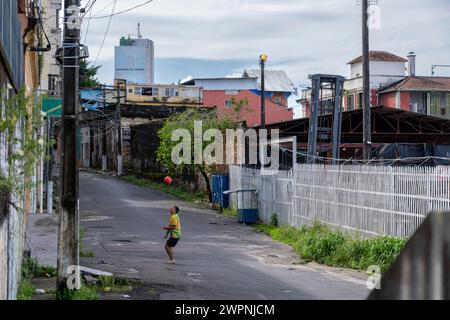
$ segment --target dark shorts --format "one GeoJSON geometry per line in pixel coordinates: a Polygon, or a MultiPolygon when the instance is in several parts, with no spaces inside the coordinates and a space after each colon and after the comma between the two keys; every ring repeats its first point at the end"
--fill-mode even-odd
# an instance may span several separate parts
{"type": "Polygon", "coordinates": [[[171,248],[174,248],[177,244],[179,240],[179,238],[172,238],[172,237],[168,239],[166,245],[171,248]]]}

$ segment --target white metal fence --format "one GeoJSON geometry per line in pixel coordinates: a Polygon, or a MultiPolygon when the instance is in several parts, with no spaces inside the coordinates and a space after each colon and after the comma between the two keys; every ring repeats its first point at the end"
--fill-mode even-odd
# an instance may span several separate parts
{"type": "MultiPolygon", "coordinates": [[[[450,211],[450,173],[448,167],[401,167],[352,165],[346,166],[314,165],[298,164],[293,171],[281,171],[272,176],[262,176],[258,170],[234,166],[230,167],[230,189],[253,188],[259,190],[258,203],[261,220],[268,223],[272,214],[277,213],[280,224],[295,226],[310,224],[315,220],[344,229],[358,231],[366,235],[387,235],[399,237],[408,237],[417,229],[430,211],[450,211]]],[[[231,199],[231,205],[235,206],[235,199],[231,199]]]]}

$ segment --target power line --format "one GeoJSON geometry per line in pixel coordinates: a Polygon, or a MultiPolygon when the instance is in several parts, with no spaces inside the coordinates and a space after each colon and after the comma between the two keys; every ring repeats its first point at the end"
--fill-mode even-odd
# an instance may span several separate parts
{"type": "Polygon", "coordinates": [[[109,31],[113,16],[114,16],[114,12],[116,7],[117,1],[118,0],[114,0],[114,4],[112,10],[111,15],[110,15],[108,24],[104,37],[100,48],[96,58],[93,64],[94,68],[95,67],[102,50],[108,33],[109,31]]]}
{"type": "Polygon", "coordinates": [[[110,16],[116,16],[121,14],[126,13],[135,9],[139,8],[148,4],[154,1],[155,0],[149,0],[143,3],[127,9],[116,13],[110,14],[112,15],[97,16],[91,17],[92,20],[97,19],[110,18],[110,16]]]}

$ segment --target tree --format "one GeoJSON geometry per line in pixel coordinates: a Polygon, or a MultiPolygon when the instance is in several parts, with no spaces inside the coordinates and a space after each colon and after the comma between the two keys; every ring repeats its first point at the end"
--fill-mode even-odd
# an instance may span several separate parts
{"type": "Polygon", "coordinates": [[[234,122],[240,122],[242,121],[244,112],[250,113],[253,110],[250,108],[250,104],[247,98],[239,99],[235,97],[234,96],[231,100],[231,108],[225,111],[223,115],[225,117],[234,122]]]}
{"type": "MultiPolygon", "coordinates": [[[[195,152],[196,148],[194,136],[195,132],[194,128],[196,122],[201,122],[202,126],[202,135],[200,143],[203,157],[203,151],[213,144],[218,141],[203,141],[204,133],[211,129],[216,129],[221,132],[223,137],[226,130],[236,128],[236,124],[228,118],[218,119],[215,111],[200,109],[190,109],[182,113],[171,116],[165,121],[163,126],[158,133],[160,140],[160,144],[157,153],[157,161],[166,168],[170,174],[180,174],[186,172],[194,173],[199,171],[205,180],[210,201],[212,201],[212,195],[208,173],[216,172],[220,164],[208,164],[204,160],[199,163],[195,163],[195,152]],[[175,162],[173,156],[174,152],[180,144],[180,140],[176,140],[181,137],[176,132],[181,129],[187,137],[184,142],[187,150],[184,150],[183,156],[186,161],[179,163],[175,162]]],[[[223,151],[223,149],[213,151],[216,152],[223,151]]]]}
{"type": "Polygon", "coordinates": [[[90,66],[90,63],[86,60],[81,58],[80,63],[80,68],[79,72],[80,80],[80,87],[83,88],[94,88],[98,86],[99,86],[99,82],[97,78],[96,77],[100,66],[90,66]]]}

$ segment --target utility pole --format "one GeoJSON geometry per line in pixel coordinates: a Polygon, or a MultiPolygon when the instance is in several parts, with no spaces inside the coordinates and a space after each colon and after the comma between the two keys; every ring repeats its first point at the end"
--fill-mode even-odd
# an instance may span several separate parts
{"type": "Polygon", "coordinates": [[[265,64],[267,60],[267,55],[263,54],[260,55],[261,75],[261,129],[265,129],[266,124],[265,109],[265,64]]]}
{"type": "Polygon", "coordinates": [[[118,152],[117,159],[117,166],[118,176],[122,176],[123,172],[123,168],[122,147],[122,137],[121,116],[121,110],[120,91],[120,87],[121,86],[117,85],[117,106],[118,126],[118,147],[117,154],[118,152]]]}
{"type": "Polygon", "coordinates": [[[371,151],[371,101],[370,77],[369,46],[369,32],[368,21],[369,17],[368,10],[368,0],[362,0],[362,47],[363,55],[362,53],[363,73],[363,154],[364,160],[369,160],[371,151]]]}
{"type": "MultiPolygon", "coordinates": [[[[107,129],[106,125],[103,126],[102,139],[102,172],[106,172],[107,170],[107,153],[106,149],[107,139],[107,129]]],[[[106,92],[105,87],[106,86],[102,85],[102,92],[103,108],[106,109],[106,92]]]]}
{"type": "MultiPolygon", "coordinates": [[[[76,151],[77,117],[79,105],[79,59],[80,49],[79,45],[80,29],[80,18],[79,0],[65,0],[64,5],[64,31],[63,50],[64,54],[63,59],[63,83],[64,87],[62,120],[63,124],[62,131],[62,146],[61,183],[61,207],[59,219],[58,260],[58,269],[57,288],[60,294],[67,288],[67,279],[74,275],[68,274],[68,270],[74,266],[79,266],[79,217],[78,207],[79,203],[78,178],[78,171],[76,163],[76,151]]],[[[75,278],[80,275],[75,274],[75,278]]]]}

